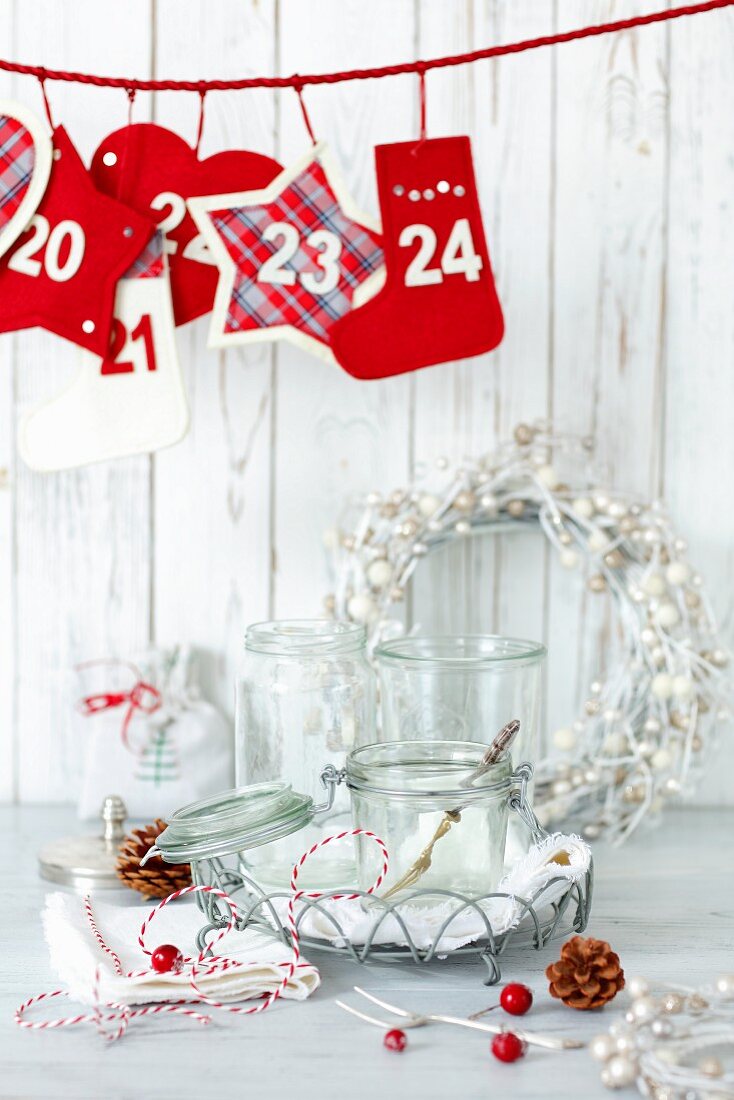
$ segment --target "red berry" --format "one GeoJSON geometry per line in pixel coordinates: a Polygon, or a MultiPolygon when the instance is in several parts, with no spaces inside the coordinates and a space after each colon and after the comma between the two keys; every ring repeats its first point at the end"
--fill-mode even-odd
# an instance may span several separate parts
{"type": "Polygon", "coordinates": [[[526,1045],[518,1036],[511,1032],[502,1032],[494,1037],[492,1041],[491,1048],[493,1054],[498,1060],[509,1063],[521,1058],[525,1053],[526,1045]]]}
{"type": "Polygon", "coordinates": [[[156,948],[151,955],[151,967],[158,973],[180,973],[184,965],[184,957],[180,950],[174,945],[169,944],[165,944],[156,948]]]}
{"type": "Polygon", "coordinates": [[[523,1015],[528,1012],[533,1003],[533,996],[532,992],[526,985],[519,983],[510,983],[502,989],[500,996],[500,1003],[503,1009],[508,1013],[517,1016],[523,1015]]]}
{"type": "Polygon", "coordinates": [[[400,1029],[391,1029],[385,1033],[383,1042],[385,1047],[389,1050],[397,1052],[402,1052],[405,1048],[407,1044],[407,1037],[404,1031],[400,1029]]]}

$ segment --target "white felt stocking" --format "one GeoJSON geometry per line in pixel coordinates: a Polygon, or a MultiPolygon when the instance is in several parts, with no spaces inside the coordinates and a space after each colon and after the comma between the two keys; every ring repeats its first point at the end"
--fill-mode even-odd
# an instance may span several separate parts
{"type": "Polygon", "coordinates": [[[59,470],[118,457],[152,451],[177,443],[188,429],[188,407],[177,354],[168,273],[152,278],[124,278],[118,284],[110,352],[105,361],[83,350],[81,368],[70,386],[56,397],[23,415],[19,431],[19,450],[26,463],[34,469],[44,471],[59,470]]]}

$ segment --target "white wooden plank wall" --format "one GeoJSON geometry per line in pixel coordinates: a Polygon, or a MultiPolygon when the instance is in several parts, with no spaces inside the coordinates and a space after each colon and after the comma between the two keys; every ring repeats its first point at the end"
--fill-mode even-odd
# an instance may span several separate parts
{"type": "MultiPolygon", "coordinates": [[[[74,353],[43,332],[0,337],[0,799],[67,799],[78,748],[71,742],[63,672],[80,659],[185,639],[201,647],[203,689],[231,714],[233,673],[245,624],[256,619],[317,614],[330,581],[321,536],[354,493],[403,485],[417,466],[444,454],[454,462],[487,449],[520,419],[549,416],[564,428],[598,435],[600,457],[613,485],[667,498],[731,638],[734,558],[734,387],[729,376],[734,355],[733,268],[734,121],[728,108],[734,13],[721,13],[427,76],[429,134],[471,133],[489,243],[507,322],[507,338],[495,355],[378,383],[362,384],[288,346],[222,353],[206,349],[206,319],[178,332],[192,414],[190,435],[170,451],[60,475],[34,475],[15,456],[15,426],[20,412],[60,388],[73,367],[74,353]]],[[[53,66],[146,76],[207,77],[354,67],[459,51],[657,9],[665,0],[372,0],[133,0],[120,8],[87,0],[2,0],[0,55],[53,66]]],[[[428,627],[502,630],[546,638],[551,648],[547,676],[549,724],[572,718],[604,652],[612,623],[604,603],[586,600],[580,580],[562,572],[539,539],[523,536],[466,544],[428,563],[409,596],[409,612],[428,627]]],[[[417,132],[417,80],[405,77],[305,92],[317,136],[327,138],[360,205],[376,214],[372,146],[417,132]]],[[[292,91],[210,94],[201,155],[229,147],[255,148],[287,163],[305,151],[308,141],[292,91]]],[[[125,123],[125,93],[51,84],[51,106],[87,158],[106,133],[125,123]]],[[[153,118],[193,141],[198,117],[198,97],[164,94],[136,97],[134,118],[153,118]]],[[[2,76],[0,90],[42,110],[36,82],[2,76]]],[[[718,766],[701,798],[732,802],[726,768],[718,766]]]]}

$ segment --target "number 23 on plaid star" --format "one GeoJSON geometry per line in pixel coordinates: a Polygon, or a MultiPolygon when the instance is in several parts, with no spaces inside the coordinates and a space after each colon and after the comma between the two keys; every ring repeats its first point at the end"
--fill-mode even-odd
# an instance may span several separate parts
{"type": "Polygon", "coordinates": [[[320,142],[302,160],[282,172],[264,189],[189,199],[188,206],[214,257],[220,271],[209,335],[209,346],[228,346],[284,338],[333,363],[330,336],[332,327],[354,307],[363,304],[379,290],[384,281],[384,260],[378,223],[357,209],[345,188],[329,151],[320,142]]]}

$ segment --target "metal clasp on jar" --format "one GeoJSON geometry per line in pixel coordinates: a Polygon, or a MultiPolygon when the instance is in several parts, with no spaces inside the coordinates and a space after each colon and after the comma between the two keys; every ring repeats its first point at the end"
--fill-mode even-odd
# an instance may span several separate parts
{"type": "Polygon", "coordinates": [[[529,762],[522,762],[516,768],[511,777],[513,787],[508,798],[508,804],[511,810],[515,811],[529,828],[535,841],[545,838],[548,834],[538,820],[528,800],[527,789],[534,772],[533,765],[529,762]]]}
{"type": "Polygon", "coordinates": [[[326,802],[313,808],[314,815],[327,812],[332,808],[334,802],[336,787],[340,785],[346,779],[346,768],[338,769],[334,764],[328,764],[322,770],[320,776],[320,781],[326,792],[326,802]]]}

